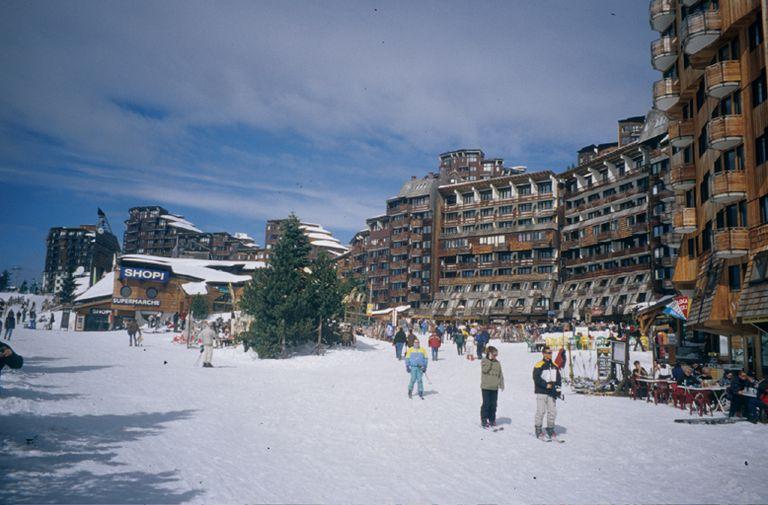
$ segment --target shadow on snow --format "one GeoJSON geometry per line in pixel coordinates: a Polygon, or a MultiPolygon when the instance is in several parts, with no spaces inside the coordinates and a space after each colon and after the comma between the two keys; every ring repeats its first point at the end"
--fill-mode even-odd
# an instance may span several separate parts
{"type": "Polygon", "coordinates": [[[150,472],[132,470],[118,471],[125,464],[117,461],[117,450],[126,444],[146,437],[160,434],[164,428],[163,424],[191,418],[192,410],[122,415],[85,415],[51,414],[41,416],[28,414],[0,415],[0,451],[4,455],[0,459],[0,493],[7,503],[178,503],[190,500],[201,494],[201,490],[173,491],[174,484],[180,481],[176,471],[158,469],[150,472]],[[77,466],[81,463],[99,466],[98,473],[77,466]]]}

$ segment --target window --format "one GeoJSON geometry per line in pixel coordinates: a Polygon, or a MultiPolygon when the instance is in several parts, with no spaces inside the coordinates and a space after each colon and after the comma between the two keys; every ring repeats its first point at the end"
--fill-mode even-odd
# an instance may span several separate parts
{"type": "Polygon", "coordinates": [[[702,80],[696,92],[696,99],[697,111],[701,109],[706,100],[706,96],[704,88],[704,80],[702,80]]]}
{"type": "Polygon", "coordinates": [[[132,290],[130,286],[122,286],[120,290],[120,294],[121,296],[126,298],[131,296],[132,292],[132,290]]]}
{"type": "Polygon", "coordinates": [[[756,138],[755,143],[755,147],[756,151],[755,155],[756,159],[756,164],[758,165],[762,164],[768,160],[768,132],[764,131],[762,135],[756,138]]]}
{"type": "Polygon", "coordinates": [[[552,185],[551,181],[547,181],[549,182],[541,182],[537,184],[537,189],[539,193],[552,193],[552,185]]]}
{"type": "Polygon", "coordinates": [[[708,171],[704,176],[700,185],[700,196],[702,204],[709,200],[709,188],[710,174],[708,171]]]}
{"type": "Polygon", "coordinates": [[[732,265],[728,267],[728,276],[729,288],[733,291],[737,291],[741,289],[741,265],[732,265]]]}
{"type": "Polygon", "coordinates": [[[768,195],[763,195],[759,200],[760,222],[764,224],[768,223],[768,195]]]}
{"type": "Polygon", "coordinates": [[[739,90],[723,98],[712,111],[712,118],[729,115],[737,114],[741,114],[741,94],[739,90]]]}
{"type": "Polygon", "coordinates": [[[538,206],[539,210],[549,210],[553,208],[553,201],[551,200],[545,200],[547,201],[543,201],[539,202],[538,206]]]}
{"type": "Polygon", "coordinates": [[[753,23],[749,26],[748,31],[749,50],[752,51],[762,44],[763,40],[763,35],[762,22],[760,17],[753,23]]]}
{"type": "Polygon", "coordinates": [[[533,209],[533,205],[534,204],[530,203],[519,204],[519,212],[531,212],[533,209]]]}
{"type": "Polygon", "coordinates": [[[146,293],[147,298],[154,299],[158,296],[158,291],[155,287],[151,287],[146,289],[145,293],[146,293]]]}
{"type": "Polygon", "coordinates": [[[503,199],[512,197],[511,196],[511,188],[507,187],[503,188],[499,188],[498,190],[498,194],[499,198],[503,199]]]}
{"type": "Polygon", "coordinates": [[[531,186],[532,185],[528,184],[527,185],[523,185],[517,186],[517,190],[519,195],[522,196],[530,195],[532,194],[531,190],[531,186]]]}
{"type": "Polygon", "coordinates": [[[752,102],[752,106],[755,107],[765,101],[768,94],[768,89],[766,85],[766,71],[764,67],[760,74],[760,76],[751,83],[752,102]]]}
{"type": "Polygon", "coordinates": [[[492,198],[492,192],[490,191],[482,191],[484,192],[480,192],[480,197],[481,201],[490,201],[492,198]]]}

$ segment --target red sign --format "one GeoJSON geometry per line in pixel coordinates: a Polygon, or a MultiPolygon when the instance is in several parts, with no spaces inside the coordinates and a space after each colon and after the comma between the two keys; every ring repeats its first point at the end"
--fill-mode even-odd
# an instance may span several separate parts
{"type": "Polygon", "coordinates": [[[675,300],[680,310],[686,319],[688,318],[689,304],[689,298],[685,296],[676,296],[675,300]]]}

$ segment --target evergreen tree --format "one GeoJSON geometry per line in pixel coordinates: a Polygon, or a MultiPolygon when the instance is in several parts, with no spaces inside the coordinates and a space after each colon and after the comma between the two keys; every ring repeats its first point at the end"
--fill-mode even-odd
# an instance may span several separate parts
{"type": "Polygon", "coordinates": [[[311,341],[318,321],[314,316],[312,309],[312,299],[315,293],[309,287],[311,282],[308,257],[311,247],[295,215],[291,214],[289,218],[282,223],[280,238],[273,248],[268,266],[255,272],[251,283],[245,288],[241,302],[241,310],[255,318],[246,338],[248,345],[256,350],[260,358],[273,358],[284,357],[287,348],[311,341]]]}
{"type": "Polygon", "coordinates": [[[8,271],[7,270],[3,270],[2,274],[0,274],[0,291],[6,291],[8,287],[10,280],[10,275],[8,271]]]}
{"type": "MultiPolygon", "coordinates": [[[[343,306],[342,301],[344,294],[343,286],[338,277],[334,263],[325,252],[321,252],[316,260],[312,262],[310,278],[311,305],[317,321],[318,328],[323,328],[319,332],[322,336],[322,341],[317,343],[333,344],[338,342],[340,335],[338,328],[338,321],[343,313],[343,306]]],[[[318,352],[320,352],[320,345],[318,345],[318,352]]]]}
{"type": "Polygon", "coordinates": [[[207,298],[202,295],[198,294],[193,296],[190,306],[190,310],[194,318],[198,320],[203,320],[207,318],[209,313],[209,310],[207,298]]]}
{"type": "Polygon", "coordinates": [[[19,292],[25,294],[29,292],[28,282],[25,280],[24,280],[21,285],[19,289],[19,292]]]}
{"type": "Polygon", "coordinates": [[[76,285],[73,274],[73,270],[71,267],[67,272],[67,276],[63,279],[60,291],[59,292],[59,299],[61,304],[68,305],[72,303],[75,297],[76,285]]]}

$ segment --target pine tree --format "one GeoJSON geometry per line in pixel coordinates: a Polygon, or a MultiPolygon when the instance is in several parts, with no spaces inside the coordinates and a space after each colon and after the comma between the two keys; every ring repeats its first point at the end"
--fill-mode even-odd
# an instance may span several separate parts
{"type": "Polygon", "coordinates": [[[254,318],[246,340],[257,352],[260,358],[273,358],[284,357],[288,348],[311,341],[317,321],[312,312],[312,300],[314,293],[309,288],[311,280],[308,274],[310,244],[295,215],[292,215],[282,223],[280,238],[272,250],[269,266],[254,272],[253,282],[246,286],[240,305],[242,310],[254,318]]]}
{"type": "Polygon", "coordinates": [[[28,282],[25,280],[24,280],[21,285],[19,289],[19,292],[23,294],[25,294],[29,292],[28,282]]]}
{"type": "Polygon", "coordinates": [[[194,318],[198,320],[203,320],[207,318],[209,313],[208,301],[205,296],[198,294],[193,296],[190,306],[190,310],[194,318]]]}
{"type": "Polygon", "coordinates": [[[73,269],[71,267],[67,272],[67,276],[63,279],[60,291],[59,292],[59,299],[61,304],[66,305],[71,304],[74,300],[74,296],[76,289],[76,283],[74,279],[73,273],[73,269]]]}
{"type": "Polygon", "coordinates": [[[8,271],[7,270],[3,270],[2,274],[0,274],[0,291],[6,291],[8,287],[10,280],[10,275],[8,271]]]}
{"type": "Polygon", "coordinates": [[[320,343],[330,344],[338,343],[340,335],[337,322],[343,313],[343,306],[342,301],[344,294],[342,285],[339,279],[333,262],[326,253],[321,252],[317,259],[311,265],[310,283],[311,301],[313,312],[318,323],[322,342],[318,341],[317,351],[320,352],[320,343]]]}

